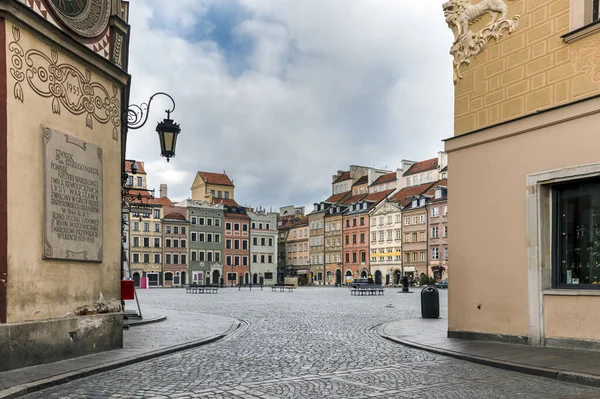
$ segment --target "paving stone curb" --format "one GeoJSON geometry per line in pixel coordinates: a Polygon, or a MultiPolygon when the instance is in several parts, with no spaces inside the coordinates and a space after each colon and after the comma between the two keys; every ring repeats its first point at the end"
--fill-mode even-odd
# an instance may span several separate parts
{"type": "Polygon", "coordinates": [[[133,327],[143,325],[160,322],[164,321],[168,318],[165,316],[158,316],[156,317],[144,319],[139,320],[127,321],[124,320],[124,324],[123,322],[124,327],[133,327]]]}
{"type": "Polygon", "coordinates": [[[492,358],[476,356],[434,347],[406,340],[386,334],[383,329],[390,323],[386,323],[377,327],[377,334],[381,337],[389,341],[409,347],[463,360],[502,369],[553,379],[560,381],[567,382],[596,387],[600,387],[600,376],[572,372],[562,371],[555,369],[536,367],[518,363],[508,362],[492,358]]]}
{"type": "Polygon", "coordinates": [[[30,393],[42,390],[47,388],[107,371],[159,357],[189,349],[205,345],[224,339],[238,330],[243,324],[237,319],[230,329],[223,334],[214,335],[203,339],[192,341],[182,344],[116,361],[108,362],[74,371],[16,386],[0,391],[0,399],[11,399],[20,397],[30,393]]]}

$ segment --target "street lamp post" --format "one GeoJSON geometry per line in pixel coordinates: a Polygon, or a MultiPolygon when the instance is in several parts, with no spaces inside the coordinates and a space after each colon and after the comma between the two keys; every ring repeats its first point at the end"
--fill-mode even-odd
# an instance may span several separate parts
{"type": "MultiPolygon", "coordinates": [[[[172,102],[172,108],[166,110],[167,117],[157,124],[155,129],[159,136],[161,151],[161,156],[166,157],[168,162],[175,154],[177,139],[178,135],[181,131],[180,126],[171,119],[170,115],[175,109],[175,101],[169,94],[162,92],[157,92],[151,96],[147,103],[129,105],[127,109],[121,114],[122,128],[124,135],[122,147],[122,188],[123,208],[131,210],[131,203],[137,199],[141,199],[140,195],[133,197],[127,195],[127,182],[128,176],[125,167],[126,163],[125,159],[126,153],[126,134],[129,129],[136,130],[142,128],[147,122],[152,101],[156,96],[161,95],[168,97],[172,102]]],[[[123,240],[121,279],[123,279],[124,267],[130,268],[126,253],[125,244],[125,240],[123,240]]],[[[131,168],[132,174],[136,174],[138,170],[137,162],[133,161],[131,168]]],[[[126,223],[122,223],[122,236],[125,236],[126,223]]]]}

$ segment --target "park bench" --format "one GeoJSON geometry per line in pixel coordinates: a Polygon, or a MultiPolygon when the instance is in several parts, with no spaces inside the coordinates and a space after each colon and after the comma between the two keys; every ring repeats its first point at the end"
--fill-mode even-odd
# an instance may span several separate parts
{"type": "Polygon", "coordinates": [[[249,288],[250,292],[251,291],[253,286],[258,287],[260,287],[261,292],[263,289],[263,285],[259,284],[237,284],[238,289],[240,292],[242,287],[249,288]]]}
{"type": "Polygon", "coordinates": [[[191,284],[187,286],[186,287],[186,293],[216,294],[218,291],[219,285],[213,284],[202,285],[196,284],[191,284]]]}
{"type": "Polygon", "coordinates": [[[284,292],[287,288],[288,292],[293,292],[294,288],[295,290],[295,285],[293,284],[276,284],[272,286],[272,291],[274,292],[278,290],[281,292],[284,292]]]}
{"type": "Polygon", "coordinates": [[[384,288],[382,287],[356,287],[358,288],[353,288],[350,290],[352,295],[364,296],[367,295],[367,296],[374,295],[384,295],[384,288]]]}

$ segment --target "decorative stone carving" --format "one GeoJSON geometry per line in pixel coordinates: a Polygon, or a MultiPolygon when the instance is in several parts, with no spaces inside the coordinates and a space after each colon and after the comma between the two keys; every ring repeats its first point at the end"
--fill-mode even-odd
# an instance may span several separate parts
{"type": "Polygon", "coordinates": [[[511,20],[506,18],[508,8],[504,0],[484,0],[476,4],[472,4],[467,0],[451,0],[443,4],[444,15],[448,26],[453,30],[454,40],[449,53],[454,57],[453,63],[454,69],[454,84],[462,78],[461,68],[470,63],[470,58],[480,54],[487,46],[491,39],[498,41],[505,32],[512,33],[517,27],[519,15],[514,16],[511,20]],[[487,14],[491,14],[491,21],[480,32],[473,32],[469,27],[487,14]]]}
{"type": "Polygon", "coordinates": [[[52,10],[61,21],[65,25],[79,35],[88,38],[93,38],[99,36],[106,30],[111,12],[111,3],[105,0],[80,0],[76,2],[66,2],[62,0],[50,0],[49,4],[52,10]]]}
{"type": "Polygon", "coordinates": [[[50,55],[36,49],[24,50],[20,44],[20,31],[18,27],[12,27],[13,41],[9,43],[8,48],[11,54],[11,65],[9,69],[10,74],[15,81],[13,92],[15,99],[24,102],[22,83],[26,82],[33,91],[41,97],[52,98],[52,112],[59,115],[63,108],[75,115],[86,114],[86,127],[93,129],[93,121],[103,124],[112,123],[113,127],[113,139],[118,142],[120,122],[120,102],[118,88],[113,85],[111,93],[99,83],[92,81],[92,72],[87,69],[83,72],[73,65],[66,63],[59,63],[59,52],[53,48],[50,55]]]}

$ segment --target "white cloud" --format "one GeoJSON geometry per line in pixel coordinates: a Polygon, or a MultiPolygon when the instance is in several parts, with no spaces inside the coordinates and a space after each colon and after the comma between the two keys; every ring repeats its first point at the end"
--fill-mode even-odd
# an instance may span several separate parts
{"type": "Polygon", "coordinates": [[[421,0],[414,2],[395,0],[181,0],[170,2],[149,0],[131,3],[131,26],[130,71],[133,77],[131,103],[143,102],[155,91],[166,91],[175,98],[178,107],[172,116],[182,127],[176,156],[168,165],[160,155],[153,123],[163,118],[168,101],[158,96],[152,106],[149,124],[139,131],[130,131],[127,157],[146,161],[151,188],[168,183],[170,198],[177,200],[187,197],[196,170],[226,172],[235,182],[238,203],[276,208],[281,205],[313,203],[330,194],[331,175],[351,164],[397,167],[402,158],[419,160],[432,157],[444,147],[440,140],[452,135],[453,97],[451,60],[448,54],[452,34],[444,23],[440,0],[421,0]]]}

